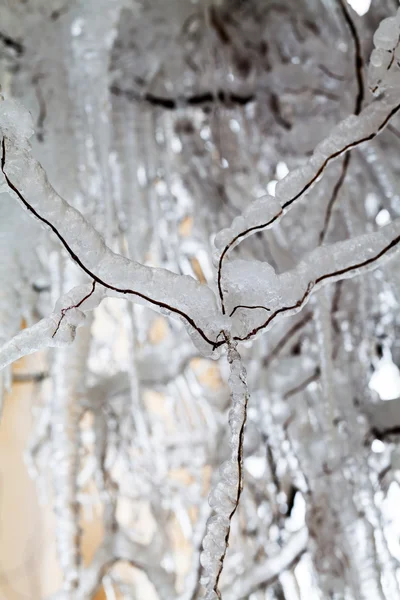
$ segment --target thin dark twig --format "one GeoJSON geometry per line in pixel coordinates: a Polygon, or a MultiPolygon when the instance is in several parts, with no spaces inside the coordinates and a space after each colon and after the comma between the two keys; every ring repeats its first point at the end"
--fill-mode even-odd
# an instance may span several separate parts
{"type": "Polygon", "coordinates": [[[249,310],[258,309],[262,309],[268,311],[272,310],[264,306],[260,305],[253,306],[249,305],[236,305],[229,315],[230,317],[239,309],[251,309],[249,310]]]}
{"type": "Polygon", "coordinates": [[[18,384],[29,383],[39,383],[50,376],[48,372],[40,372],[38,373],[14,373],[12,379],[14,383],[18,384]]]}
{"type": "Polygon", "coordinates": [[[349,153],[345,155],[343,162],[340,175],[333,189],[331,197],[328,203],[327,208],[325,213],[324,224],[319,237],[319,246],[324,242],[328,229],[333,210],[334,205],[339,196],[339,193],[343,185],[348,169],[350,162],[351,154],[349,153]]]}
{"type": "Polygon", "coordinates": [[[307,388],[309,384],[315,381],[319,378],[320,374],[320,368],[318,367],[317,366],[313,373],[309,376],[302,382],[297,385],[288,391],[284,394],[284,399],[287,399],[292,396],[302,391],[307,388]]]}
{"type": "Polygon", "coordinates": [[[151,105],[157,107],[167,110],[176,110],[184,106],[200,106],[212,104],[217,101],[228,106],[233,105],[245,106],[247,104],[253,102],[256,98],[255,93],[251,93],[244,95],[240,95],[232,91],[220,89],[216,92],[206,91],[197,93],[190,96],[177,98],[173,97],[157,96],[148,92],[143,94],[134,90],[123,89],[113,84],[110,89],[111,94],[117,97],[124,97],[129,101],[142,102],[146,102],[151,105]]]}
{"type": "Polygon", "coordinates": [[[292,338],[295,335],[312,320],[312,314],[313,313],[309,312],[304,315],[302,319],[296,322],[283,336],[270,352],[263,360],[263,366],[268,367],[270,363],[273,359],[286,345],[292,338]]]}
{"type": "MultiPolygon", "coordinates": [[[[361,111],[364,97],[364,85],[362,73],[362,65],[363,65],[360,40],[355,26],[345,5],[343,0],[339,0],[340,5],[345,19],[353,38],[355,53],[355,67],[357,82],[357,86],[358,90],[355,101],[354,114],[359,115],[361,111]]],[[[320,246],[324,241],[326,236],[333,211],[334,205],[339,197],[339,193],[344,183],[348,170],[351,158],[351,154],[348,153],[344,158],[339,178],[335,185],[326,210],[323,228],[320,233],[319,242],[320,246]]]]}
{"type": "Polygon", "coordinates": [[[364,84],[362,71],[363,63],[361,45],[360,39],[357,30],[348,10],[347,6],[344,0],[338,0],[345,20],[351,33],[354,42],[355,58],[354,56],[358,91],[356,99],[354,114],[358,115],[360,113],[364,97],[364,84]]]}
{"type": "Polygon", "coordinates": [[[96,283],[95,279],[92,284],[92,286],[91,291],[76,304],[75,305],[71,305],[61,310],[61,317],[54,332],[52,336],[52,338],[54,338],[59,329],[60,325],[66,314],[71,309],[80,307],[86,299],[87,300],[94,293],[96,284],[96,283]]]}

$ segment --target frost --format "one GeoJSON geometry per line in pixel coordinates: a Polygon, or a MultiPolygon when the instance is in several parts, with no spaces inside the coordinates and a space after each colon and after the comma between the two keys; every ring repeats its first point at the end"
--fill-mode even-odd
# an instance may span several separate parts
{"type": "MultiPolygon", "coordinates": [[[[243,600],[257,597],[391,600],[400,596],[397,559],[400,533],[385,500],[397,474],[400,416],[396,402],[398,365],[400,208],[398,156],[400,133],[400,13],[389,16],[389,2],[372,3],[367,17],[358,18],[345,0],[338,0],[333,10],[311,1],[128,2],[124,0],[78,0],[74,2],[5,3],[0,11],[0,404],[4,401],[6,420],[14,386],[29,386],[35,423],[27,454],[29,471],[35,478],[40,496],[53,508],[60,586],[52,600],[89,600],[97,596],[167,600],[243,600]],[[90,558],[86,555],[87,522],[96,516],[102,540],[90,558]],[[300,502],[305,508],[300,520],[294,517],[300,502]],[[369,64],[365,53],[374,45],[369,64]],[[30,361],[14,362],[34,353],[30,361]]],[[[31,574],[16,582],[5,564],[3,581],[27,597],[40,597],[41,590],[23,589],[22,581],[44,580],[31,574]]],[[[22,551],[17,564],[31,564],[22,551]]]]}

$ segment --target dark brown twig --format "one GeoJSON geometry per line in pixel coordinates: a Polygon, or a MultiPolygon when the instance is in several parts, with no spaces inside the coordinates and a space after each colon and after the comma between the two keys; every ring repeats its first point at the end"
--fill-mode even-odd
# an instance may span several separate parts
{"type": "Polygon", "coordinates": [[[95,279],[92,284],[92,287],[90,292],[76,304],[75,305],[71,305],[61,310],[61,317],[54,332],[52,336],[52,338],[54,338],[59,329],[60,325],[66,314],[71,309],[80,307],[86,299],[87,300],[94,293],[96,284],[96,283],[95,279]]]}
{"type": "Polygon", "coordinates": [[[232,317],[236,310],[241,309],[250,309],[248,310],[260,309],[268,311],[272,310],[264,306],[260,305],[253,306],[249,305],[236,305],[231,312],[229,316],[232,317]]]}

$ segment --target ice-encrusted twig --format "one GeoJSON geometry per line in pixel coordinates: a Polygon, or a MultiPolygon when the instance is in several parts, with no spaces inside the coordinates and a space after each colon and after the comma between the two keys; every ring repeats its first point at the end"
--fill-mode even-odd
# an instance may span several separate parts
{"type": "Polygon", "coordinates": [[[110,293],[123,296],[179,318],[185,323],[194,342],[206,354],[211,354],[215,346],[215,340],[221,330],[229,330],[229,321],[222,317],[218,309],[215,296],[210,288],[189,276],[177,275],[165,269],[148,267],[114,253],[105,244],[101,237],[79,212],[58,195],[49,183],[40,164],[32,157],[28,140],[32,133],[31,124],[28,113],[15,102],[5,100],[0,102],[1,168],[4,179],[2,187],[18,200],[26,210],[54,233],[72,259],[92,280],[108,289],[110,293]]]}
{"type": "MultiPolygon", "coordinates": [[[[360,111],[363,94],[363,86],[360,64],[360,50],[357,34],[355,38],[357,43],[356,52],[357,76],[359,89],[354,114],[346,118],[333,129],[328,137],[317,145],[312,156],[306,164],[291,172],[277,184],[275,197],[266,195],[252,202],[242,214],[235,218],[230,227],[223,230],[215,237],[217,252],[218,272],[217,276],[218,290],[223,313],[225,314],[224,290],[222,279],[223,262],[228,252],[250,235],[270,227],[278,222],[288,212],[295,202],[301,198],[314,186],[329,164],[347,152],[373,139],[384,129],[391,119],[400,109],[398,94],[400,87],[399,72],[392,73],[393,61],[381,56],[382,46],[392,48],[393,56],[400,29],[400,10],[397,16],[383,21],[374,37],[374,41],[377,48],[373,53],[371,59],[370,77],[377,79],[376,90],[387,92],[385,97],[367,106],[364,110],[360,111]],[[385,59],[389,64],[382,65],[385,59]]],[[[352,23],[344,4],[342,8],[348,24],[352,28],[352,23]]]]}
{"type": "Polygon", "coordinates": [[[277,579],[281,573],[292,566],[301,556],[306,551],[308,539],[308,533],[306,529],[302,529],[292,535],[292,536],[276,556],[269,557],[259,564],[255,565],[239,579],[235,581],[224,590],[227,600],[245,600],[250,597],[257,587],[263,584],[267,585],[277,579]]]}
{"type": "Polygon", "coordinates": [[[220,466],[220,478],[210,495],[209,502],[215,513],[208,522],[206,534],[203,543],[203,551],[201,555],[201,562],[204,572],[202,580],[207,590],[206,600],[220,599],[219,583],[228,546],[232,519],[238,507],[243,483],[243,451],[244,433],[249,395],[245,370],[235,344],[228,340],[228,361],[230,365],[230,372],[229,383],[231,392],[232,406],[229,415],[229,422],[231,433],[230,441],[231,455],[229,459],[220,466]]]}
{"type": "MultiPolygon", "coordinates": [[[[281,274],[276,274],[273,268],[266,263],[240,260],[231,261],[226,266],[225,274],[227,286],[231,289],[229,310],[233,305],[231,313],[236,315],[234,307],[243,303],[244,297],[249,304],[260,305],[263,301],[270,309],[267,318],[263,318],[264,312],[250,311],[236,324],[242,327],[243,332],[232,339],[242,341],[248,340],[272,325],[276,319],[296,313],[303,307],[313,293],[326,284],[363,274],[376,268],[384,261],[395,255],[400,246],[400,218],[375,232],[369,233],[327,246],[318,247],[313,251],[293,269],[281,274]],[[254,284],[256,275],[257,285],[254,284]]],[[[240,316],[243,311],[236,313],[240,316]]]]}
{"type": "Polygon", "coordinates": [[[0,370],[22,357],[48,347],[65,347],[74,341],[77,328],[85,322],[85,311],[90,310],[99,304],[104,297],[104,291],[100,288],[93,291],[93,284],[78,285],[59,299],[52,315],[25,329],[20,332],[0,348],[0,370]]]}

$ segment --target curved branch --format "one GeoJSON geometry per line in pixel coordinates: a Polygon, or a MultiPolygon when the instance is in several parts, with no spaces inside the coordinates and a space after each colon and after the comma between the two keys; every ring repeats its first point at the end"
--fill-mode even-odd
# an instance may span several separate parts
{"type": "MultiPolygon", "coordinates": [[[[267,327],[280,314],[293,311],[302,307],[308,299],[312,291],[316,291],[321,284],[331,279],[336,280],[350,276],[355,271],[364,270],[368,269],[377,262],[389,252],[398,246],[400,242],[400,235],[398,235],[373,256],[361,261],[331,272],[325,273],[317,277],[312,281],[309,282],[303,296],[295,303],[291,305],[282,307],[273,312],[264,323],[254,328],[244,337],[236,336],[233,339],[237,341],[246,341],[255,336],[258,332],[267,327]]],[[[368,236],[359,236],[359,240],[366,239],[368,236]]],[[[336,243],[331,246],[338,246],[336,243]]]]}
{"type": "MultiPolygon", "coordinates": [[[[95,282],[110,290],[126,295],[131,295],[136,296],[157,307],[166,310],[183,318],[201,337],[205,341],[212,346],[213,350],[217,347],[214,340],[210,339],[202,328],[195,322],[193,318],[181,309],[166,302],[153,298],[146,294],[130,288],[120,287],[109,283],[92,271],[75,252],[67,241],[52,222],[40,214],[26,199],[10,179],[5,169],[6,163],[6,152],[5,137],[2,138],[2,146],[1,170],[10,189],[19,199],[27,210],[35,217],[44,224],[48,226],[57,237],[69,255],[78,266],[95,282]]],[[[76,211],[77,214],[81,214],[76,211]]]]}
{"type": "MultiPolygon", "coordinates": [[[[384,129],[394,115],[398,113],[400,109],[400,104],[393,106],[374,131],[344,145],[324,159],[322,163],[311,178],[304,184],[298,192],[282,204],[280,210],[272,217],[265,222],[250,227],[236,234],[233,238],[224,248],[219,259],[217,280],[219,297],[221,302],[222,311],[225,315],[224,294],[222,288],[222,267],[225,257],[230,250],[249,235],[267,228],[272,225],[289,210],[291,206],[307,192],[323,173],[328,165],[338,157],[364,143],[372,140],[384,129]]],[[[361,114],[358,118],[360,120],[361,114]]]]}

